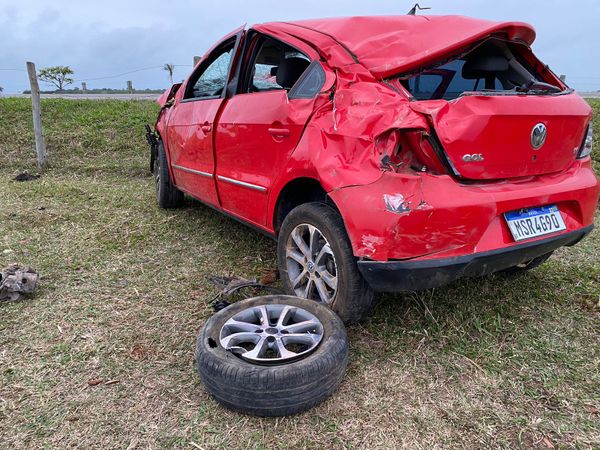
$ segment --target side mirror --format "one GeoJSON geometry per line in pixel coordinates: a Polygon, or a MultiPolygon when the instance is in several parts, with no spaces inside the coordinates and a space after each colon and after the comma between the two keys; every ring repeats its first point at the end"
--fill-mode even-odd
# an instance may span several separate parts
{"type": "Polygon", "coordinates": [[[169,93],[167,98],[167,102],[173,100],[176,94],[182,85],[182,83],[176,83],[172,85],[169,93]]]}

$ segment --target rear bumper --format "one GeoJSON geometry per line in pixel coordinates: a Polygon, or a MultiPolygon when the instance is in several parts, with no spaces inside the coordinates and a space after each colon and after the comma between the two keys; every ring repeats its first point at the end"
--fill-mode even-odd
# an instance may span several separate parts
{"type": "Polygon", "coordinates": [[[562,247],[575,245],[593,229],[593,225],[549,238],[496,250],[455,257],[438,259],[378,262],[376,261],[359,261],[358,266],[362,275],[374,290],[384,292],[411,292],[441,286],[463,277],[473,277],[485,275],[517,265],[562,247]]]}
{"type": "Polygon", "coordinates": [[[526,208],[554,205],[558,207],[569,232],[580,230],[593,223],[600,193],[600,184],[591,167],[590,159],[575,161],[568,171],[526,179],[485,183],[461,183],[446,175],[438,176],[426,173],[402,172],[385,172],[378,181],[367,185],[353,186],[333,191],[328,194],[341,212],[356,257],[360,260],[381,261],[420,261],[432,259],[453,258],[515,248],[515,242],[503,214],[526,208]]]}

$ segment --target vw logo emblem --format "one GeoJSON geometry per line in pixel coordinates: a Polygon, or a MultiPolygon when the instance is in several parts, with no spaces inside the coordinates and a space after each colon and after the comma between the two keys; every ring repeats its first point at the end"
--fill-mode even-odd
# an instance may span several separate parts
{"type": "Polygon", "coordinates": [[[547,135],[547,127],[542,123],[538,123],[540,124],[535,125],[532,131],[531,138],[531,142],[532,148],[536,150],[542,147],[546,141],[547,135]]]}

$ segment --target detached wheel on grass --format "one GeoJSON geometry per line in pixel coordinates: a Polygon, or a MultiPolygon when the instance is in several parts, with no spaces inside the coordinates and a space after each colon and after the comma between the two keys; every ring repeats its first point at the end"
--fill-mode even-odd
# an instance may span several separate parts
{"type": "Polygon", "coordinates": [[[178,189],[174,186],[170,177],[166,155],[163,143],[159,140],[158,145],[158,154],[154,162],[154,171],[155,187],[157,199],[160,208],[167,209],[177,208],[183,204],[184,196],[183,192],[178,189]]]}
{"type": "Polygon", "coordinates": [[[244,413],[259,416],[284,416],[302,412],[322,402],[336,390],[344,375],[348,361],[348,343],[346,331],[342,322],[332,310],[316,302],[284,295],[273,295],[243,300],[220,311],[209,319],[198,336],[196,352],[198,370],[205,388],[218,402],[227,407],[244,413]]]}

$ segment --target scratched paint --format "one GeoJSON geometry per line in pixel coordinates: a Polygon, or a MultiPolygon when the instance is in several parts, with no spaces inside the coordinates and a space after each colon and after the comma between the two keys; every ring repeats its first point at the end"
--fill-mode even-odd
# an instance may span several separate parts
{"type": "Polygon", "coordinates": [[[384,194],[383,199],[386,206],[386,210],[393,213],[397,214],[401,214],[410,213],[410,206],[411,202],[405,200],[405,197],[401,194],[384,194]]]}
{"type": "MultiPolygon", "coordinates": [[[[312,100],[288,100],[284,94],[261,112],[266,122],[269,111],[276,111],[282,124],[299,126],[298,144],[284,152],[269,152],[280,157],[262,171],[264,160],[248,152],[236,152],[235,176],[253,176],[252,183],[269,186],[268,203],[261,206],[259,219],[237,214],[270,232],[274,230],[273,217],[279,194],[288,183],[302,177],[318,180],[342,214],[355,256],[381,261],[392,259],[447,257],[506,247],[513,244],[501,213],[534,204],[558,204],[570,230],[592,224],[598,197],[598,185],[589,161],[574,161],[572,153],[567,161],[556,149],[577,147],[576,138],[590,116],[589,106],[575,94],[536,99],[531,96],[509,96],[501,99],[484,95],[453,100],[412,101],[403,86],[386,78],[404,73],[416,73],[426,65],[453,54],[495,33],[503,33],[506,39],[523,43],[523,57],[530,65],[538,67],[548,80],[564,86],[529,50],[536,35],[531,26],[517,22],[501,23],[454,17],[401,16],[385,18],[357,18],[257,25],[253,28],[288,43],[321,63],[326,79],[321,92],[312,100]],[[528,139],[527,119],[540,116],[557,127],[552,115],[561,115],[576,132],[568,136],[568,145],[561,146],[547,141],[548,154],[532,162],[530,154],[514,143],[522,133],[528,139]],[[523,161],[511,168],[506,166],[507,152],[521,152],[517,158],[527,154],[526,174],[539,174],[555,167],[556,173],[538,176],[529,181],[462,184],[449,174],[429,140],[435,131],[447,153],[449,166],[455,166],[463,176],[477,180],[513,175],[523,161]],[[465,152],[485,154],[486,165],[466,165],[461,158],[465,152]],[[260,169],[262,178],[249,172],[260,169]],[[518,120],[506,119],[512,113],[518,120]]],[[[161,96],[161,106],[174,102],[174,107],[162,115],[156,129],[163,135],[172,110],[177,108],[185,90],[161,96]]],[[[232,122],[247,123],[256,112],[248,103],[234,111],[227,111],[228,105],[236,102],[224,100],[224,117],[232,116],[232,122]]],[[[243,142],[241,132],[215,124],[216,133],[228,132],[231,145],[243,142]]],[[[258,141],[271,139],[258,128],[251,138],[258,141]]],[[[255,201],[236,200],[256,212],[255,201]]],[[[223,135],[213,140],[218,147],[223,141],[223,135]]],[[[200,109],[208,102],[195,102],[200,109]]]]}
{"type": "Polygon", "coordinates": [[[373,256],[378,252],[378,248],[385,245],[385,241],[383,237],[374,235],[366,235],[362,237],[361,242],[366,256],[373,256]]]}

